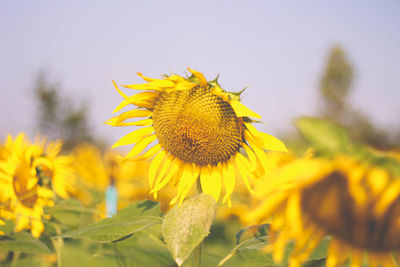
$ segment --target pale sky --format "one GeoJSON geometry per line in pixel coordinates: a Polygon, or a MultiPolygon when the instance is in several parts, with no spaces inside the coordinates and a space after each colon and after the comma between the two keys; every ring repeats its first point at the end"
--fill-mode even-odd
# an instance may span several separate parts
{"type": "Polygon", "coordinates": [[[7,133],[15,135],[22,130],[34,137],[34,111],[32,88],[37,74],[41,70],[48,71],[50,80],[59,82],[64,94],[76,98],[77,102],[89,99],[91,125],[98,134],[112,143],[133,128],[117,128],[102,124],[121,100],[111,81],[123,84],[143,82],[135,73],[140,72],[152,77],[171,72],[183,75],[187,67],[203,72],[208,79],[213,79],[219,73],[221,86],[229,91],[237,91],[247,86],[243,103],[263,116],[264,123],[258,129],[275,134],[293,128],[292,121],[294,117],[316,114],[319,96],[317,88],[329,49],[339,43],[347,53],[356,73],[351,99],[355,106],[361,109],[381,126],[399,126],[400,105],[400,1],[299,1],[290,4],[285,1],[87,1],[36,1],[0,0],[0,89],[3,95],[0,110],[0,137],[2,141],[7,133]]]}

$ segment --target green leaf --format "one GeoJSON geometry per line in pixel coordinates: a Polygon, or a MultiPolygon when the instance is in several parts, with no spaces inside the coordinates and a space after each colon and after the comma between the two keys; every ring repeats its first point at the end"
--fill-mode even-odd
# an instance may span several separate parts
{"type": "Polygon", "coordinates": [[[96,223],[84,228],[69,232],[61,236],[64,238],[84,238],[98,242],[108,242],[121,240],[128,237],[133,234],[149,227],[153,225],[161,223],[161,212],[158,202],[146,201],[132,204],[121,210],[115,215],[113,217],[104,219],[96,223]]]}
{"type": "Polygon", "coordinates": [[[259,225],[253,225],[242,229],[238,231],[235,237],[236,239],[236,244],[240,244],[241,243],[240,240],[246,235],[251,237],[249,238],[255,237],[259,237],[266,236],[270,226],[269,224],[263,224],[259,225]]]}
{"type": "Polygon", "coordinates": [[[318,118],[302,117],[295,121],[295,125],[307,141],[315,148],[317,152],[323,152],[327,153],[338,152],[343,152],[347,150],[349,146],[349,139],[347,134],[344,129],[340,126],[330,121],[318,118]]]}
{"type": "MultiPolygon", "coordinates": [[[[294,243],[292,242],[286,245],[283,259],[281,263],[275,263],[273,259],[273,255],[262,250],[269,244],[269,237],[267,233],[269,226],[267,223],[262,225],[256,225],[245,228],[241,230],[236,234],[237,246],[222,260],[220,262],[218,266],[222,266],[235,255],[239,254],[244,259],[248,261],[264,264],[264,265],[276,267],[285,266],[289,263],[290,255],[294,247],[294,243]],[[240,242],[244,235],[248,236],[251,233],[253,237],[240,242]]],[[[306,265],[317,266],[323,262],[326,257],[326,253],[330,238],[326,236],[312,252],[305,263],[306,265]]]]}
{"type": "MultiPolygon", "coordinates": [[[[43,243],[39,240],[35,238],[30,234],[25,232],[18,232],[10,239],[4,239],[0,240],[0,250],[7,251],[16,251],[25,253],[44,254],[50,254],[52,253],[48,247],[43,243]]],[[[1,238],[6,238],[5,236],[1,238]]]]}
{"type": "MultiPolygon", "coordinates": [[[[0,226],[0,231],[1,231],[7,236],[13,236],[15,232],[14,233],[15,225],[11,220],[4,220],[4,219],[2,220],[6,223],[1,225],[0,226]]],[[[1,234],[0,236],[1,238],[1,234]]]]}
{"type": "Polygon", "coordinates": [[[391,173],[396,177],[400,177],[400,164],[398,160],[391,156],[385,153],[381,153],[377,151],[374,151],[365,146],[361,145],[359,145],[358,147],[357,145],[355,152],[355,156],[361,160],[362,161],[385,169],[391,173]]]}
{"type": "Polygon", "coordinates": [[[82,218],[85,213],[94,214],[98,209],[92,209],[84,207],[82,205],[78,200],[74,199],[69,199],[67,200],[61,200],[56,203],[53,207],[48,207],[44,210],[46,214],[51,215],[51,219],[59,223],[62,228],[65,229],[71,230],[72,227],[76,228],[81,222],[82,218]]]}
{"type": "Polygon", "coordinates": [[[199,194],[184,201],[181,206],[175,205],[166,215],[163,221],[162,228],[162,234],[167,247],[178,266],[181,266],[194,250],[209,233],[210,227],[214,220],[216,211],[216,202],[212,196],[207,194],[199,194]]]}
{"type": "Polygon", "coordinates": [[[265,264],[269,266],[285,266],[288,262],[289,255],[293,248],[293,243],[290,244],[285,247],[285,255],[282,263],[276,263],[274,262],[272,254],[261,251],[265,246],[269,244],[269,236],[263,236],[261,237],[257,237],[250,239],[244,241],[237,246],[236,249],[240,256],[246,260],[259,263],[265,264]]]}
{"type": "MultiPolygon", "coordinates": [[[[269,242],[268,236],[264,236],[262,237],[258,237],[248,240],[244,241],[237,249],[239,253],[244,259],[264,264],[271,266],[286,266],[289,262],[289,257],[294,247],[294,243],[290,243],[285,247],[284,256],[282,263],[276,263],[274,262],[272,254],[263,252],[262,250],[269,242]]],[[[326,253],[330,238],[326,237],[328,238],[323,239],[310,255],[305,263],[317,262],[326,258],[326,253]]]]}
{"type": "Polygon", "coordinates": [[[308,258],[309,262],[311,260],[318,260],[325,259],[327,256],[327,251],[329,243],[331,239],[330,237],[325,237],[313,251],[308,258]]]}
{"type": "Polygon", "coordinates": [[[176,266],[176,265],[165,245],[158,237],[153,236],[154,232],[161,231],[161,227],[153,227],[149,228],[134,235],[130,238],[121,242],[104,244],[97,244],[102,246],[101,249],[93,248],[93,252],[100,256],[108,258],[112,258],[119,263],[118,266],[149,266],[153,267],[157,266],[161,267],[166,266],[176,266]],[[121,262],[127,263],[125,265],[121,262]]]}

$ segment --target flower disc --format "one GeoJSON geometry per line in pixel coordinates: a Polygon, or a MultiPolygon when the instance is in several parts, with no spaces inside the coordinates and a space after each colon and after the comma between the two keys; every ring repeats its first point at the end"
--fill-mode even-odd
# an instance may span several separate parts
{"type": "Polygon", "coordinates": [[[243,124],[239,120],[229,102],[212,93],[210,85],[204,86],[196,86],[189,90],[179,90],[160,93],[153,110],[153,124],[158,140],[165,150],[181,160],[199,165],[216,165],[220,162],[225,162],[239,150],[243,137],[243,124]]]}
{"type": "Polygon", "coordinates": [[[355,246],[376,251],[387,251],[400,249],[400,242],[398,238],[400,231],[394,220],[395,216],[399,214],[400,210],[400,198],[389,205],[387,211],[378,217],[373,211],[373,204],[369,204],[370,208],[363,210],[356,203],[349,189],[351,185],[349,183],[345,173],[338,171],[334,171],[322,180],[304,190],[302,201],[302,209],[310,218],[329,233],[355,246]]]}

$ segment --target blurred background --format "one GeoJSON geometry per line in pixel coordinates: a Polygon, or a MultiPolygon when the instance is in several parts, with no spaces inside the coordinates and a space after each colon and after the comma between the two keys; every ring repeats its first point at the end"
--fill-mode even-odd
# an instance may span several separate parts
{"type": "Polygon", "coordinates": [[[222,87],[229,91],[238,91],[246,87],[243,103],[263,116],[263,123],[258,126],[260,130],[273,134],[289,143],[296,143],[295,130],[292,123],[293,118],[305,115],[331,118],[347,127],[355,139],[383,148],[399,143],[400,55],[400,1],[337,1],[331,2],[309,1],[289,4],[278,1],[198,1],[194,2],[172,1],[36,1],[1,0],[0,5],[0,33],[2,37],[0,44],[0,86],[3,100],[0,109],[0,137],[3,141],[7,133],[16,134],[24,130],[32,139],[38,132],[53,138],[63,138],[69,147],[83,140],[108,146],[133,129],[126,127],[118,129],[102,124],[122,99],[112,86],[112,79],[120,84],[143,83],[136,71],[151,77],[174,73],[184,76],[187,66],[203,72],[208,80],[213,79],[219,74],[222,87]]]}
{"type": "MultiPolygon", "coordinates": [[[[118,128],[103,124],[122,99],[113,87],[112,80],[120,84],[143,83],[136,73],[141,71],[145,76],[160,78],[162,74],[176,74],[184,76],[188,66],[203,73],[209,81],[220,75],[219,82],[226,91],[239,91],[246,87],[242,102],[264,118],[256,127],[260,130],[274,135],[285,142],[292,151],[301,155],[306,147],[293,124],[294,119],[301,116],[321,117],[341,124],[352,139],[380,150],[400,150],[400,22],[400,1],[303,1],[289,4],[279,1],[104,1],[47,0],[37,1],[0,0],[0,88],[2,95],[0,109],[0,138],[2,143],[8,133],[14,137],[21,132],[26,132],[32,141],[38,133],[52,139],[61,138],[64,143],[64,152],[70,152],[75,157],[72,167],[77,174],[64,180],[71,185],[70,199],[59,199],[54,208],[46,207],[46,231],[42,232],[41,241],[49,243],[49,238],[56,235],[54,224],[63,232],[81,228],[112,214],[107,206],[111,199],[119,209],[142,199],[152,199],[147,181],[149,161],[121,164],[119,152],[108,150],[113,143],[133,129],[129,127],[118,128]]],[[[123,242],[106,244],[66,239],[60,255],[65,266],[129,266],[133,261],[138,266],[176,266],[166,249],[151,238],[137,234],[123,242]]],[[[233,197],[233,208],[220,207],[217,220],[212,229],[205,262],[207,266],[214,266],[229,253],[242,226],[240,217],[245,215],[252,200],[250,194],[242,182],[237,183],[233,197]]],[[[50,255],[43,264],[43,258],[3,251],[0,255],[0,265],[19,257],[19,266],[53,266],[58,259],[50,255]]],[[[177,189],[171,184],[158,198],[163,212],[170,208],[169,203],[177,189]]],[[[277,165],[293,160],[289,154],[278,155],[271,153],[267,161],[277,165]]],[[[230,266],[262,266],[248,263],[237,257],[230,266]]],[[[135,93],[126,89],[128,95],[135,93]]]]}

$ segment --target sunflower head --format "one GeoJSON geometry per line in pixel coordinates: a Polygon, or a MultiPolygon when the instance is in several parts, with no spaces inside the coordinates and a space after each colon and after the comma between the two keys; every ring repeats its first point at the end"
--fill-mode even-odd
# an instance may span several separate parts
{"type": "Polygon", "coordinates": [[[259,223],[271,218],[271,226],[272,250],[276,261],[282,260],[286,243],[295,241],[295,246],[291,255],[291,265],[296,266],[305,261],[309,255],[322,240],[326,236],[330,236],[331,240],[327,252],[327,266],[337,266],[349,259],[353,266],[361,266],[364,252],[368,257],[370,265],[377,262],[385,263],[385,266],[395,266],[392,257],[392,252],[400,253],[400,244],[399,240],[400,228],[398,221],[400,214],[400,182],[399,177],[382,167],[365,163],[356,158],[343,155],[337,155],[331,160],[312,158],[298,159],[272,173],[262,189],[258,191],[260,201],[258,206],[247,214],[247,221],[253,223],[259,223]]]}
{"type": "Polygon", "coordinates": [[[15,230],[30,229],[33,236],[38,237],[44,229],[44,225],[41,219],[45,216],[43,208],[54,205],[54,199],[56,195],[63,197],[69,197],[66,188],[71,173],[68,165],[71,161],[71,157],[58,155],[61,147],[61,142],[48,142],[43,138],[39,138],[32,144],[24,134],[20,134],[14,139],[10,136],[8,136],[2,148],[3,154],[8,155],[0,160],[0,192],[2,204],[2,208],[0,208],[0,216],[5,218],[14,220],[16,224],[15,230]]]}
{"type": "Polygon", "coordinates": [[[216,88],[207,83],[197,85],[187,90],[177,90],[169,92],[161,92],[153,109],[153,127],[160,143],[171,154],[183,161],[193,163],[200,166],[212,165],[216,165],[220,162],[226,162],[232,155],[238,151],[244,139],[243,132],[243,122],[236,115],[228,99],[224,100],[223,96],[218,95],[213,92],[216,88]]]}
{"type": "Polygon", "coordinates": [[[178,194],[181,200],[186,196],[191,186],[200,175],[203,191],[211,193],[217,200],[221,190],[222,179],[225,181],[226,199],[232,193],[234,182],[234,164],[243,177],[249,187],[248,176],[262,175],[265,171],[264,153],[263,148],[282,151],[286,151],[284,144],[272,136],[259,132],[251,125],[252,119],[261,117],[240,103],[240,93],[228,93],[220,87],[217,79],[208,82],[202,73],[189,69],[192,75],[186,78],[176,75],[164,75],[164,79],[155,79],[146,77],[138,73],[147,83],[141,84],[123,85],[127,88],[146,91],[132,96],[127,96],[113,83],[124,100],[113,112],[117,112],[126,106],[132,104],[140,108],[128,111],[110,119],[105,123],[115,126],[151,126],[134,131],[125,136],[115,143],[113,147],[135,143],[136,144],[125,158],[147,159],[155,156],[149,171],[150,184],[155,194],[160,189],[176,174],[182,178],[178,180],[178,194]],[[156,139],[159,143],[139,156],[142,151],[156,139]],[[147,119],[136,121],[127,121],[136,117],[148,117],[147,119]],[[242,155],[241,151],[245,152],[246,156],[242,155]]]}

